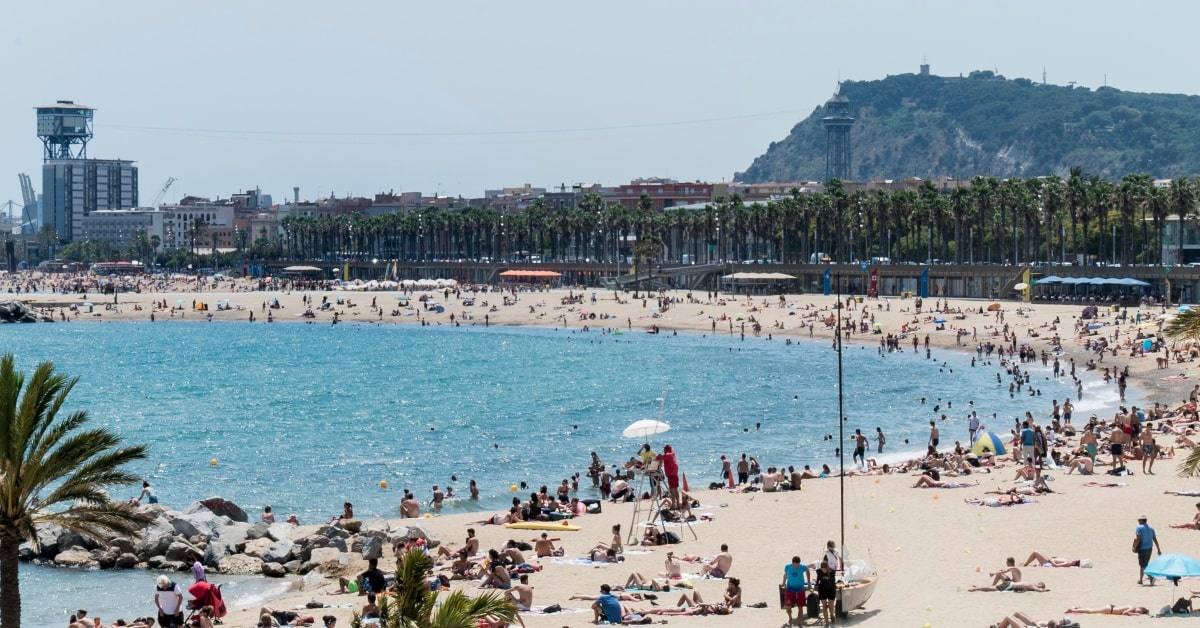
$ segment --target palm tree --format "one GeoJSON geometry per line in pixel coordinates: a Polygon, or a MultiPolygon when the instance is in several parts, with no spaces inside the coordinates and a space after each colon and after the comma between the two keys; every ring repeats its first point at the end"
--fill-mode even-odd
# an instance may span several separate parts
{"type": "Polygon", "coordinates": [[[82,429],[89,419],[86,410],[59,414],[77,380],[55,372],[52,362],[40,363],[29,380],[14,368],[14,355],[8,354],[0,358],[0,434],[0,624],[7,628],[20,628],[21,604],[18,570],[20,542],[37,543],[37,527],[50,523],[100,540],[105,532],[128,534],[148,523],[148,518],[121,501],[110,501],[105,487],[134,484],[139,478],[121,469],[128,463],[146,458],[146,446],[122,447],[120,437],[104,428],[82,429]],[[56,512],[51,509],[64,503],[67,509],[56,512]]]}
{"type": "Polygon", "coordinates": [[[1169,189],[1170,208],[1178,216],[1179,220],[1177,227],[1178,235],[1178,251],[1175,258],[1175,264],[1184,264],[1183,253],[1183,247],[1184,239],[1183,234],[1186,220],[1191,215],[1196,199],[1195,189],[1191,180],[1185,177],[1180,177],[1171,181],[1169,189]]]}
{"type": "MultiPolygon", "coordinates": [[[[516,620],[517,610],[513,604],[499,595],[491,592],[475,598],[470,598],[461,591],[452,592],[439,602],[438,593],[429,589],[428,578],[432,568],[432,560],[422,551],[408,551],[401,558],[396,571],[397,592],[395,596],[384,596],[380,602],[380,628],[474,628],[484,617],[493,617],[509,622],[516,620]]],[[[356,612],[350,622],[351,628],[360,628],[364,625],[356,612]]]]}
{"type": "Polygon", "coordinates": [[[634,262],[636,266],[635,275],[641,275],[643,260],[648,271],[647,279],[652,278],[653,262],[658,256],[662,254],[665,248],[663,240],[659,237],[655,235],[644,235],[633,247],[634,262]]]}

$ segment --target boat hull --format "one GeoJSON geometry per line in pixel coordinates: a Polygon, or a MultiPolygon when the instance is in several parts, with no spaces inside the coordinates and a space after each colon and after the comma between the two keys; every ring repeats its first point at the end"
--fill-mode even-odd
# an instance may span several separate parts
{"type": "Polygon", "coordinates": [[[844,613],[857,609],[865,605],[872,595],[875,589],[877,582],[877,575],[872,575],[839,589],[840,610],[844,613]]]}

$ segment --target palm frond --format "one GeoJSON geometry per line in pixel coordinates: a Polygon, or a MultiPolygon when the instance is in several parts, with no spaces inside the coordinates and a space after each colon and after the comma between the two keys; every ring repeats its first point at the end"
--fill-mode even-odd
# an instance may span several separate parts
{"type": "Polygon", "coordinates": [[[1185,460],[1180,463],[1178,474],[1183,477],[1195,477],[1200,476],[1200,447],[1194,447],[1185,460]]]}
{"type": "Polygon", "coordinates": [[[1178,341],[1195,339],[1200,340],[1200,309],[1191,309],[1179,313],[1164,326],[1163,332],[1165,336],[1173,340],[1178,341]]]}

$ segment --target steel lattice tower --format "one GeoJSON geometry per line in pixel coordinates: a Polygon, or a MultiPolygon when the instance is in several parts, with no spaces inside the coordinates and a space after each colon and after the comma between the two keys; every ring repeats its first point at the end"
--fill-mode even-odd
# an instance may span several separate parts
{"type": "Polygon", "coordinates": [[[825,104],[829,114],[821,120],[827,133],[826,170],[825,182],[833,179],[850,180],[852,169],[850,135],[850,130],[855,120],[849,113],[850,107],[849,99],[841,95],[836,95],[825,104]]]}

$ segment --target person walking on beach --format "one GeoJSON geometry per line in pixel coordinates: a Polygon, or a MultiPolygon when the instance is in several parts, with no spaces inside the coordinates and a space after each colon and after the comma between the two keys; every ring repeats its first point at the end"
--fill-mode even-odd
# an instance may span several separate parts
{"type": "Polygon", "coordinates": [[[798,622],[802,623],[802,616],[803,610],[806,606],[805,591],[808,583],[807,578],[808,567],[802,563],[799,556],[793,556],[790,563],[785,565],[783,578],[780,584],[784,608],[788,617],[788,625],[798,622]],[[797,608],[797,617],[793,621],[792,612],[793,608],[797,608]]]}
{"type": "MultiPolygon", "coordinates": [[[[1137,553],[1139,566],[1139,577],[1138,584],[1142,585],[1145,575],[1144,571],[1151,557],[1152,550],[1157,550],[1158,554],[1162,554],[1161,549],[1154,529],[1147,524],[1148,518],[1143,514],[1138,517],[1138,525],[1135,530],[1135,537],[1132,548],[1137,553]]],[[[1149,586],[1154,586],[1155,580],[1154,576],[1149,576],[1149,586]]]]}
{"type": "Polygon", "coordinates": [[[930,422],[931,430],[928,445],[930,454],[937,454],[937,447],[939,443],[939,431],[935,421],[931,420],[930,422]]]}
{"type": "Polygon", "coordinates": [[[976,411],[972,411],[968,421],[969,439],[969,443],[973,444],[974,443],[980,427],[980,421],[976,411]]]}
{"type": "Polygon", "coordinates": [[[747,459],[747,456],[744,452],[737,464],[738,485],[742,485],[747,483],[749,479],[749,463],[747,459]]]}

